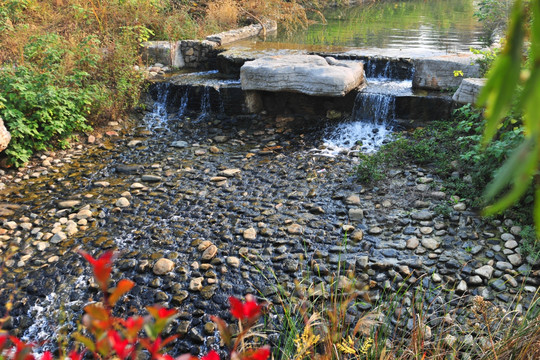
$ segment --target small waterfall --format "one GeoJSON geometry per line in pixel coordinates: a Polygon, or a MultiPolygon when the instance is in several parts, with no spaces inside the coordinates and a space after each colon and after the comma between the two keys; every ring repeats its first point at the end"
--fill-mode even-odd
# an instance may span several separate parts
{"type": "Polygon", "coordinates": [[[166,127],[168,117],[167,108],[167,99],[169,95],[170,83],[162,83],[156,85],[157,89],[157,96],[152,108],[152,111],[146,114],[144,118],[144,122],[149,130],[157,128],[162,128],[166,127]]]}
{"type": "Polygon", "coordinates": [[[352,120],[363,120],[370,121],[375,123],[384,124],[395,119],[395,96],[386,94],[369,93],[359,92],[356,97],[352,115],[352,120]]]}
{"type": "Polygon", "coordinates": [[[201,96],[201,102],[200,113],[197,119],[199,121],[205,120],[209,118],[211,114],[212,110],[211,109],[210,87],[206,86],[203,88],[203,92],[201,96]]]}
{"type": "Polygon", "coordinates": [[[354,106],[350,120],[336,125],[332,125],[327,129],[327,134],[324,138],[324,144],[325,148],[321,155],[328,156],[334,156],[342,152],[359,152],[370,153],[375,151],[386,142],[390,138],[393,131],[392,123],[395,118],[395,97],[388,94],[383,94],[359,92],[356,97],[354,106]]]}
{"type": "Polygon", "coordinates": [[[180,119],[184,116],[187,109],[189,98],[190,89],[188,88],[186,88],[180,102],[180,105],[177,114],[178,118],[180,118],[180,119]]]}

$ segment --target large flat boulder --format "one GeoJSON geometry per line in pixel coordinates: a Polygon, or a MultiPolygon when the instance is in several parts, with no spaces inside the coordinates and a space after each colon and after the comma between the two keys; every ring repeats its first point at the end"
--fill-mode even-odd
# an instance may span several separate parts
{"type": "Polygon", "coordinates": [[[480,69],[478,65],[474,63],[476,56],[471,54],[454,54],[450,55],[445,55],[426,58],[414,59],[414,65],[413,88],[418,88],[432,90],[446,90],[459,87],[463,78],[476,78],[480,77],[480,69]],[[457,77],[455,72],[462,72],[457,77]]]}
{"type": "Polygon", "coordinates": [[[338,61],[333,58],[325,58],[315,55],[280,55],[265,57],[246,62],[241,68],[240,77],[242,89],[246,91],[253,90],[275,92],[294,92],[316,96],[331,96],[336,97],[345,95],[352,90],[364,84],[364,75],[363,64],[359,62],[338,61]]]}
{"type": "Polygon", "coordinates": [[[481,90],[486,82],[486,78],[465,78],[461,83],[458,89],[453,96],[453,100],[458,103],[465,104],[469,103],[474,104],[476,101],[481,90]]]}

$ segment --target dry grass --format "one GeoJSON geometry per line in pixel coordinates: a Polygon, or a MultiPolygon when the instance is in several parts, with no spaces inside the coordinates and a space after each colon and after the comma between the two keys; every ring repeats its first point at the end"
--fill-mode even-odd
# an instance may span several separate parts
{"type": "Polygon", "coordinates": [[[216,23],[219,27],[230,28],[236,26],[238,22],[240,15],[240,11],[239,4],[234,0],[221,0],[223,1],[209,3],[208,6],[206,16],[207,21],[216,23]]]}

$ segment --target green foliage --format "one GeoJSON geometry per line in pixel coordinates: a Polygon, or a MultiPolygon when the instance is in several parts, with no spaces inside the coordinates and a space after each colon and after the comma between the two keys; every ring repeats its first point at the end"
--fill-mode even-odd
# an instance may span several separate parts
{"type": "Polygon", "coordinates": [[[41,73],[20,65],[15,71],[6,71],[0,72],[0,86],[3,90],[5,100],[4,107],[0,112],[13,138],[6,152],[14,165],[19,166],[28,161],[33,152],[46,149],[55,145],[65,147],[66,143],[61,141],[66,139],[75,131],[91,129],[86,123],[85,116],[88,112],[94,96],[95,88],[81,88],[77,86],[87,74],[81,73],[75,73],[68,79],[73,86],[61,86],[57,85],[49,72],[41,73]]]}
{"type": "MultiPolygon", "coordinates": [[[[524,140],[524,131],[519,120],[509,119],[502,123],[500,135],[485,148],[480,143],[485,122],[480,111],[476,110],[471,105],[467,105],[454,111],[452,120],[444,122],[435,122],[424,128],[419,128],[405,135],[401,135],[394,141],[382,147],[377,154],[369,155],[360,155],[361,161],[356,170],[357,179],[364,183],[376,182],[384,178],[387,170],[393,167],[400,167],[410,163],[429,168],[431,172],[438,175],[443,179],[446,192],[470,199],[474,206],[483,206],[483,199],[479,196],[491,181],[499,175],[497,171],[513,151],[524,140]],[[459,171],[462,176],[458,177],[451,176],[454,171],[459,171]]],[[[530,223],[530,213],[532,209],[532,194],[530,191],[523,199],[521,203],[508,214],[524,223],[530,223]]],[[[442,214],[448,213],[449,208],[443,207],[436,210],[442,214]]]]}
{"type": "Polygon", "coordinates": [[[540,242],[536,241],[536,236],[534,228],[531,226],[524,226],[520,234],[521,237],[520,246],[523,255],[527,256],[531,256],[535,261],[540,258],[540,242]]]}
{"type": "Polygon", "coordinates": [[[479,65],[480,71],[481,76],[485,76],[493,64],[493,63],[500,51],[498,48],[492,49],[477,49],[471,48],[470,51],[474,54],[482,56],[476,59],[475,63],[479,65]]]}
{"type": "MultiPolygon", "coordinates": [[[[57,34],[47,34],[32,39],[24,48],[24,57],[27,64],[0,72],[0,87],[2,94],[0,114],[12,136],[11,144],[6,151],[10,162],[17,166],[24,164],[34,152],[55,146],[66,147],[68,138],[76,131],[84,131],[90,129],[86,122],[86,118],[98,93],[96,85],[88,84],[89,74],[81,69],[74,69],[71,73],[60,76],[64,58],[70,53],[57,34]]],[[[89,52],[82,51],[76,63],[90,69],[96,65],[96,58],[89,52]]],[[[83,41],[79,46],[85,46],[83,41]]]]}
{"type": "Polygon", "coordinates": [[[486,214],[492,214],[500,212],[510,207],[526,194],[535,178],[535,199],[534,218],[536,226],[536,237],[540,239],[540,187],[536,186],[540,181],[539,177],[540,165],[540,112],[537,107],[540,102],[540,36],[540,0],[531,0],[526,7],[521,0],[517,0],[513,9],[505,46],[489,74],[489,78],[478,100],[478,106],[486,106],[486,125],[482,143],[486,145],[495,138],[513,104],[523,115],[524,137],[522,143],[507,160],[498,172],[494,180],[487,188],[485,194],[486,199],[494,203],[484,210],[486,214]],[[530,39],[529,60],[524,59],[522,49],[527,31],[530,39]],[[533,17],[530,23],[526,20],[529,15],[528,8],[533,17]],[[523,90],[519,92],[515,91],[521,86],[523,90]]]}
{"type": "Polygon", "coordinates": [[[505,29],[507,24],[512,1],[510,0],[479,0],[477,3],[477,10],[474,15],[483,25],[484,30],[487,34],[488,39],[492,37],[495,31],[505,29]]]}

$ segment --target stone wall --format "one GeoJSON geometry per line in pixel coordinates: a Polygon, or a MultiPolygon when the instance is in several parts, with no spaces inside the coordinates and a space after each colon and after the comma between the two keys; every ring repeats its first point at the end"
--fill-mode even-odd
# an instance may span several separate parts
{"type": "MultiPolygon", "coordinates": [[[[220,46],[236,41],[259,35],[262,31],[263,27],[259,24],[255,24],[209,36],[204,40],[159,41],[152,41],[143,43],[142,53],[143,59],[149,67],[157,63],[167,66],[179,68],[213,69],[217,67],[216,62],[217,54],[221,51],[220,46]]],[[[265,25],[267,33],[274,32],[278,29],[276,21],[267,21],[265,25]]]]}

